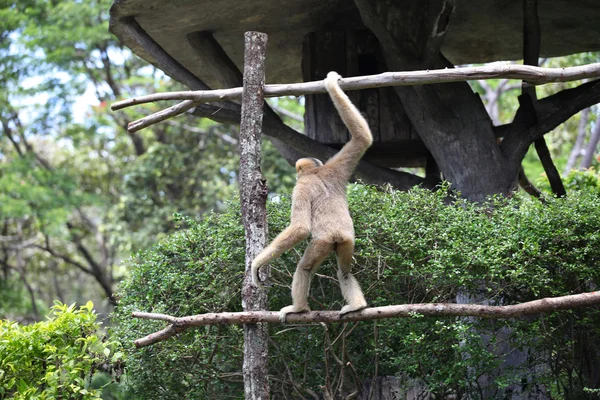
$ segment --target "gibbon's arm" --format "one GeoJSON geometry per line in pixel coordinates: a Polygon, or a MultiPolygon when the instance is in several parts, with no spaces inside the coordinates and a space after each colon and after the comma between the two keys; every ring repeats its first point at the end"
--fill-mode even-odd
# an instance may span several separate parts
{"type": "Polygon", "coordinates": [[[296,187],[293,193],[292,202],[291,221],[289,226],[283,231],[266,247],[256,256],[251,265],[251,270],[253,283],[259,287],[263,287],[258,274],[259,269],[273,260],[277,258],[284,252],[290,249],[300,242],[308,237],[311,229],[311,202],[309,196],[300,187],[296,187]]]}
{"type": "Polygon", "coordinates": [[[339,86],[338,81],[341,77],[335,72],[329,72],[324,82],[327,90],[342,120],[351,134],[352,138],[337,154],[326,162],[325,166],[335,170],[347,181],[356,167],[360,159],[368,148],[371,146],[373,139],[370,129],[366,121],[348,97],[339,86]]]}

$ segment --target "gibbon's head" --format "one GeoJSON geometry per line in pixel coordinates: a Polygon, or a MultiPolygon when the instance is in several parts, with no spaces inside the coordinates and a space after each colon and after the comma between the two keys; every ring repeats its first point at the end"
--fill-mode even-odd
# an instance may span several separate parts
{"type": "Polygon", "coordinates": [[[297,161],[295,165],[296,169],[298,175],[312,171],[324,165],[320,160],[316,158],[309,157],[307,158],[302,158],[297,161]]]}

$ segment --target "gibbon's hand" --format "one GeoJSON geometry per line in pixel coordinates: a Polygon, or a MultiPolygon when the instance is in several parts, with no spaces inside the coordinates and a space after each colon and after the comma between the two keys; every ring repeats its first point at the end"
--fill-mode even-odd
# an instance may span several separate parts
{"type": "Polygon", "coordinates": [[[331,91],[338,86],[338,81],[342,78],[337,72],[333,71],[332,71],[330,72],[329,72],[325,80],[324,79],[324,84],[329,93],[331,91]]]}
{"type": "Polygon", "coordinates": [[[258,287],[263,289],[267,286],[261,281],[258,273],[261,267],[267,263],[267,257],[265,257],[264,252],[262,252],[256,256],[251,265],[251,269],[252,281],[254,285],[258,287]]]}

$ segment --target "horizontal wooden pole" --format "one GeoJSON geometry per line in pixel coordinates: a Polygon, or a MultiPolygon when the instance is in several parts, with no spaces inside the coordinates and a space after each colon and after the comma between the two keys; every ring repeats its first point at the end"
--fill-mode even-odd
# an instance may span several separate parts
{"type": "MultiPolygon", "coordinates": [[[[600,63],[588,64],[589,65],[561,68],[546,68],[515,64],[472,67],[450,68],[438,70],[395,72],[390,72],[374,75],[344,78],[340,80],[340,87],[345,90],[354,90],[392,86],[401,86],[465,81],[469,80],[508,79],[523,80],[531,84],[537,85],[553,82],[561,82],[600,77],[600,63]]],[[[111,105],[111,110],[117,110],[135,105],[164,100],[189,100],[198,103],[241,99],[242,87],[215,90],[168,92],[142,96],[116,102],[111,105]]],[[[265,97],[296,96],[311,94],[326,93],[323,80],[302,83],[265,85],[264,92],[265,97]]]]}
{"type": "MultiPolygon", "coordinates": [[[[287,323],[345,322],[391,318],[404,318],[414,315],[476,317],[492,319],[506,319],[581,307],[600,305],[600,292],[592,292],[573,295],[536,300],[515,305],[495,306],[468,304],[441,303],[392,305],[388,306],[369,308],[342,316],[336,311],[315,311],[304,313],[287,315],[287,323]]],[[[136,348],[144,347],[167,339],[188,328],[208,325],[225,324],[267,323],[280,323],[278,312],[270,311],[255,311],[251,312],[233,312],[211,313],[182,317],[175,317],[163,314],[133,312],[131,317],[143,319],[160,320],[171,323],[165,329],[151,334],[134,342],[136,348]]]]}

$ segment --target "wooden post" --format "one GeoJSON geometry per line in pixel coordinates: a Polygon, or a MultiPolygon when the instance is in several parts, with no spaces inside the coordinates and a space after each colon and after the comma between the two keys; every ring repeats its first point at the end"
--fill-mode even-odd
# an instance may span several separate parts
{"type": "MultiPolygon", "coordinates": [[[[245,32],[245,43],[242,104],[239,147],[240,155],[240,164],[239,177],[242,217],[245,230],[246,245],[245,274],[242,290],[242,304],[245,311],[265,310],[268,304],[266,291],[258,289],[251,282],[250,266],[253,259],[266,246],[267,234],[266,209],[267,187],[261,171],[261,136],[263,114],[265,73],[264,64],[266,51],[267,35],[259,32],[245,32]]],[[[244,324],[244,351],[243,374],[245,398],[255,400],[267,400],[270,396],[268,377],[268,334],[267,325],[263,323],[244,324]]]]}

